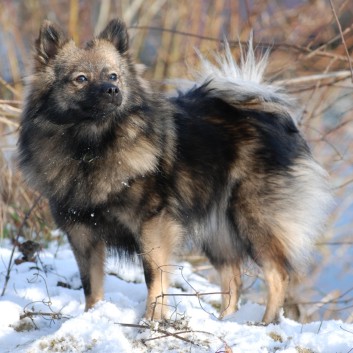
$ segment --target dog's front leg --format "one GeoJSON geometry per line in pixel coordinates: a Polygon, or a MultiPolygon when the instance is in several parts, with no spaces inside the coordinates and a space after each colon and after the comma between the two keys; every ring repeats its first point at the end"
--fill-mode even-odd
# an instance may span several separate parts
{"type": "Polygon", "coordinates": [[[152,320],[159,320],[167,318],[168,308],[167,301],[164,296],[167,292],[169,284],[170,260],[172,255],[179,243],[183,234],[182,227],[173,219],[164,212],[163,212],[144,223],[142,231],[142,256],[146,283],[148,290],[148,294],[145,317],[152,320]]]}
{"type": "Polygon", "coordinates": [[[95,239],[90,228],[83,225],[79,225],[75,224],[68,233],[68,237],[78,265],[85,296],[85,311],[91,308],[96,303],[103,298],[104,269],[105,255],[105,245],[103,241],[95,239]]]}

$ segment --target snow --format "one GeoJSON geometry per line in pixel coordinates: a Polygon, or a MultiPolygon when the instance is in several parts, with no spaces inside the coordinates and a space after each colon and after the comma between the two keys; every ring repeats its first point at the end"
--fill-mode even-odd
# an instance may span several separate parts
{"type": "MultiPolygon", "coordinates": [[[[105,299],[88,312],[84,312],[84,297],[75,260],[68,244],[57,247],[51,245],[49,249],[41,250],[38,263],[26,262],[12,266],[9,282],[4,296],[0,298],[0,352],[24,352],[28,353],[51,352],[63,352],[122,353],[126,352],[211,353],[281,352],[292,353],[344,353],[353,352],[353,325],[336,320],[317,322],[302,324],[282,317],[279,324],[264,326],[257,324],[263,315],[264,307],[258,304],[249,302],[243,303],[238,312],[221,321],[217,318],[218,312],[213,304],[221,299],[219,294],[210,294],[205,296],[185,295],[198,293],[218,293],[220,288],[195,272],[188,262],[177,263],[173,266],[168,266],[168,270],[174,273],[169,299],[171,318],[169,324],[152,322],[142,319],[147,292],[143,277],[141,266],[120,264],[117,259],[109,259],[106,265],[105,292],[105,299]],[[21,314],[35,312],[33,316],[20,319],[21,314]]],[[[2,290],[11,252],[11,246],[4,240],[0,245],[0,290],[2,290]]],[[[21,254],[15,253],[15,259],[21,254]]]]}

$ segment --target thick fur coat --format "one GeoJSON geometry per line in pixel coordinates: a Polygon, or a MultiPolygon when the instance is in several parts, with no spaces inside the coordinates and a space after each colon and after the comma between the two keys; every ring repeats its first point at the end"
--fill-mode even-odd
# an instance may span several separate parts
{"type": "Polygon", "coordinates": [[[34,72],[29,82],[21,126],[19,144],[20,166],[29,184],[48,198],[55,221],[67,234],[78,263],[86,300],[86,311],[103,297],[104,259],[107,247],[127,257],[137,252],[143,263],[148,293],[146,317],[158,319],[168,317],[163,295],[168,288],[168,274],[162,267],[169,265],[174,251],[190,240],[205,253],[220,274],[223,296],[220,317],[236,311],[241,285],[241,264],[249,258],[262,268],[268,289],[267,309],[262,320],[266,323],[276,321],[284,301],[288,280],[291,274],[301,271],[322,228],[330,201],[325,172],[314,160],[307,145],[291,117],[288,100],[277,88],[261,83],[266,58],[256,63],[251,47],[239,67],[234,61],[228,47],[216,66],[201,58],[202,68],[192,88],[170,99],[153,91],[141,76],[129,53],[127,30],[123,22],[113,19],[100,35],[80,49],[55,25],[45,21],[36,44],[34,72]]]}

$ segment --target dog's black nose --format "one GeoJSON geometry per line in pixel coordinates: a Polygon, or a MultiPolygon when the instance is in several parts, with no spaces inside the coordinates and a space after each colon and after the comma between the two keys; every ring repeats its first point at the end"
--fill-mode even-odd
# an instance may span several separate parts
{"type": "Polygon", "coordinates": [[[107,99],[112,103],[114,103],[118,105],[120,105],[122,100],[122,96],[120,91],[118,87],[115,85],[111,83],[105,83],[101,85],[100,90],[103,95],[107,99]]]}
{"type": "Polygon", "coordinates": [[[113,87],[109,87],[106,92],[107,93],[112,96],[116,96],[119,92],[119,89],[115,86],[113,87]]]}
{"type": "Polygon", "coordinates": [[[108,83],[104,84],[103,84],[101,88],[102,93],[108,94],[109,96],[114,97],[118,95],[119,93],[119,88],[116,86],[112,84],[108,83]]]}

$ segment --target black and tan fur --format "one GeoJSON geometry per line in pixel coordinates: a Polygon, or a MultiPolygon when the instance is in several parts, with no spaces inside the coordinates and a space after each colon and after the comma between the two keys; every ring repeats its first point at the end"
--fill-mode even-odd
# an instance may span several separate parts
{"type": "Polygon", "coordinates": [[[222,290],[231,294],[223,296],[221,317],[236,311],[241,285],[241,264],[249,257],[262,268],[268,289],[267,309],[262,320],[266,323],[276,321],[283,304],[289,276],[300,271],[321,228],[330,198],[323,171],[313,159],[288,110],[286,98],[273,87],[247,81],[246,72],[260,71],[249,50],[248,61],[240,70],[228,55],[219,69],[204,61],[204,73],[194,87],[170,99],[149,89],[149,84],[140,77],[138,68],[130,57],[126,27],[120,20],[111,21],[104,31],[80,49],[53,24],[45,21],[36,42],[34,73],[29,80],[19,139],[20,166],[28,182],[48,198],[55,221],[67,234],[78,263],[86,300],[86,311],[103,297],[104,262],[106,249],[113,249],[121,256],[138,253],[142,260],[148,291],[146,317],[158,319],[166,317],[166,310],[158,298],[168,287],[168,274],[160,268],[169,264],[174,251],[191,239],[208,257],[220,274],[222,290]],[[239,70],[244,77],[231,79],[229,70],[239,70]]]}

